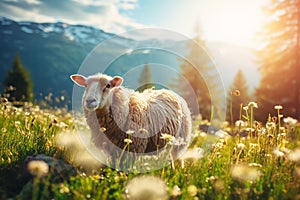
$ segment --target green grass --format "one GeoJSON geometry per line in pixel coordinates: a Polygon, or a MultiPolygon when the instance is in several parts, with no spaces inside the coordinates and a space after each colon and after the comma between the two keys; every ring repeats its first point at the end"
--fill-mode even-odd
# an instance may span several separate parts
{"type": "MultiPolygon", "coordinates": [[[[88,173],[79,167],[78,175],[67,176],[62,179],[53,181],[53,175],[51,169],[46,177],[40,178],[33,178],[24,172],[24,160],[28,155],[37,154],[43,154],[66,160],[72,163],[71,151],[57,147],[55,139],[57,134],[68,131],[73,132],[75,123],[71,114],[64,110],[42,110],[37,106],[26,104],[15,108],[8,102],[3,101],[0,106],[0,149],[0,198],[12,197],[22,199],[27,195],[34,199],[124,199],[127,184],[133,179],[147,175],[159,177],[167,187],[166,191],[170,199],[295,199],[300,197],[300,176],[298,172],[300,161],[297,156],[292,157],[290,152],[300,146],[300,129],[299,124],[292,127],[279,128],[277,122],[270,119],[267,130],[261,122],[239,128],[246,129],[251,127],[255,130],[250,137],[244,138],[238,136],[227,138],[216,138],[201,132],[197,128],[201,121],[194,121],[194,138],[190,148],[192,149],[198,147],[204,148],[208,141],[215,141],[215,145],[200,159],[190,159],[184,160],[184,168],[180,160],[175,161],[175,168],[169,165],[159,170],[152,171],[142,174],[138,172],[122,172],[105,167],[99,167],[88,173]],[[29,187],[20,195],[23,187],[29,183],[29,187]],[[180,192],[174,193],[173,187],[179,188],[180,192]]],[[[234,127],[223,127],[230,132],[234,132],[234,127]]],[[[259,108],[254,111],[259,113],[259,108]]],[[[245,119],[250,121],[254,119],[245,119]]]]}

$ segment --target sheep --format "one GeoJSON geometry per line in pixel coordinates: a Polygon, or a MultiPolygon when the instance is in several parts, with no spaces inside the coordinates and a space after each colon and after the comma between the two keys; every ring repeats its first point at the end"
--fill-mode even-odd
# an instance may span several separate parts
{"type": "MultiPolygon", "coordinates": [[[[141,93],[121,86],[123,78],[119,76],[109,77],[111,76],[100,73],[86,77],[78,74],[69,76],[78,86],[85,87],[85,91],[82,98],[82,105],[87,124],[90,127],[92,140],[96,147],[98,147],[107,152],[108,155],[116,156],[116,148],[119,153],[126,147],[126,141],[132,142],[128,151],[135,153],[154,153],[166,146],[168,142],[164,136],[171,135],[173,139],[180,139],[182,143],[181,147],[189,142],[191,134],[191,116],[190,111],[185,100],[174,92],[166,89],[157,90],[151,89],[147,89],[141,93]],[[129,136],[130,133],[130,140],[126,140],[129,136]]],[[[179,148],[172,154],[175,159],[179,154],[179,148]]]]}

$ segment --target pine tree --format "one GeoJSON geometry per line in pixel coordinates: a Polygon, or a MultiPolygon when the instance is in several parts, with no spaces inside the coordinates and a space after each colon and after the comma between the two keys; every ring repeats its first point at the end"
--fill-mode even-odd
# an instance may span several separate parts
{"type": "Polygon", "coordinates": [[[262,32],[258,36],[264,45],[257,53],[260,61],[260,71],[262,76],[259,87],[257,88],[256,93],[257,102],[264,112],[261,112],[260,120],[265,120],[269,113],[275,114],[274,106],[278,104],[284,106],[283,114],[295,117],[300,117],[300,81],[299,77],[300,73],[300,0],[290,1],[292,0],[272,0],[268,8],[265,10],[269,16],[269,20],[266,23],[262,32]]]}
{"type": "Polygon", "coordinates": [[[154,86],[153,83],[151,71],[149,65],[150,64],[145,64],[142,71],[140,76],[139,83],[141,86],[136,90],[141,92],[144,91],[146,89],[152,88],[154,86]]]}
{"type": "Polygon", "coordinates": [[[215,116],[219,113],[221,103],[215,101],[222,98],[215,98],[213,103],[212,100],[212,96],[217,94],[221,94],[220,87],[219,87],[221,83],[217,82],[219,78],[214,78],[218,75],[214,67],[214,65],[207,53],[207,49],[205,41],[201,37],[199,31],[195,39],[186,45],[188,45],[189,53],[186,58],[180,66],[181,71],[179,76],[174,85],[178,90],[180,94],[188,103],[192,113],[196,114],[200,113],[204,119],[211,119],[212,109],[215,116]],[[196,97],[196,102],[190,103],[196,97]],[[188,84],[184,84],[183,80],[188,82],[188,84]]]}
{"type": "Polygon", "coordinates": [[[232,123],[240,119],[241,105],[246,105],[250,102],[249,89],[246,79],[241,69],[239,69],[235,76],[231,86],[229,90],[228,100],[227,103],[228,103],[227,110],[227,119],[231,121],[231,123],[232,123]],[[232,112],[232,117],[231,115],[232,112]]]}
{"type": "Polygon", "coordinates": [[[5,80],[4,81],[4,86],[6,90],[6,93],[11,101],[32,101],[33,99],[33,84],[30,78],[29,72],[26,69],[22,64],[21,60],[18,54],[17,54],[14,61],[12,70],[8,72],[8,73],[5,80]]]}

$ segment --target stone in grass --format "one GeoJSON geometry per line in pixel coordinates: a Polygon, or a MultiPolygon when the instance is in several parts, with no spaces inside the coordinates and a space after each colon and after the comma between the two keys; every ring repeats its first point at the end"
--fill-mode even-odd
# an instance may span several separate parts
{"type": "MultiPolygon", "coordinates": [[[[30,171],[28,169],[28,164],[33,161],[44,161],[40,163],[43,163],[48,165],[48,174],[43,178],[47,178],[48,181],[52,183],[58,183],[63,181],[69,177],[72,176],[77,175],[78,173],[77,169],[73,166],[69,164],[62,160],[49,156],[43,154],[39,154],[37,155],[27,156],[25,159],[24,164],[24,168],[26,172],[26,176],[30,175],[30,171]]],[[[17,199],[31,199],[32,195],[33,187],[33,179],[31,179],[23,188],[19,195],[18,194],[17,199]]],[[[44,177],[37,177],[36,175],[36,178],[41,179],[44,177]]],[[[45,186],[39,185],[42,187],[47,187],[45,186]]],[[[32,173],[31,176],[33,177],[32,173]]]]}

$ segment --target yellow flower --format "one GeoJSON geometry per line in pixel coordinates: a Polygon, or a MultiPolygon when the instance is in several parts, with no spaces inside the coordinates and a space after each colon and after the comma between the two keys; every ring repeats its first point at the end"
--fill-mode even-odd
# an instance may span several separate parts
{"type": "Polygon", "coordinates": [[[39,160],[32,160],[34,161],[30,161],[27,166],[28,170],[30,173],[31,174],[36,177],[40,178],[47,175],[49,171],[49,167],[47,163],[45,161],[39,160]]]}
{"type": "Polygon", "coordinates": [[[197,194],[197,190],[198,190],[196,186],[194,185],[189,185],[187,189],[188,192],[190,196],[196,196],[197,194]]]}
{"type": "Polygon", "coordinates": [[[124,142],[128,144],[132,143],[132,140],[128,138],[126,138],[125,137],[124,142]]]}

